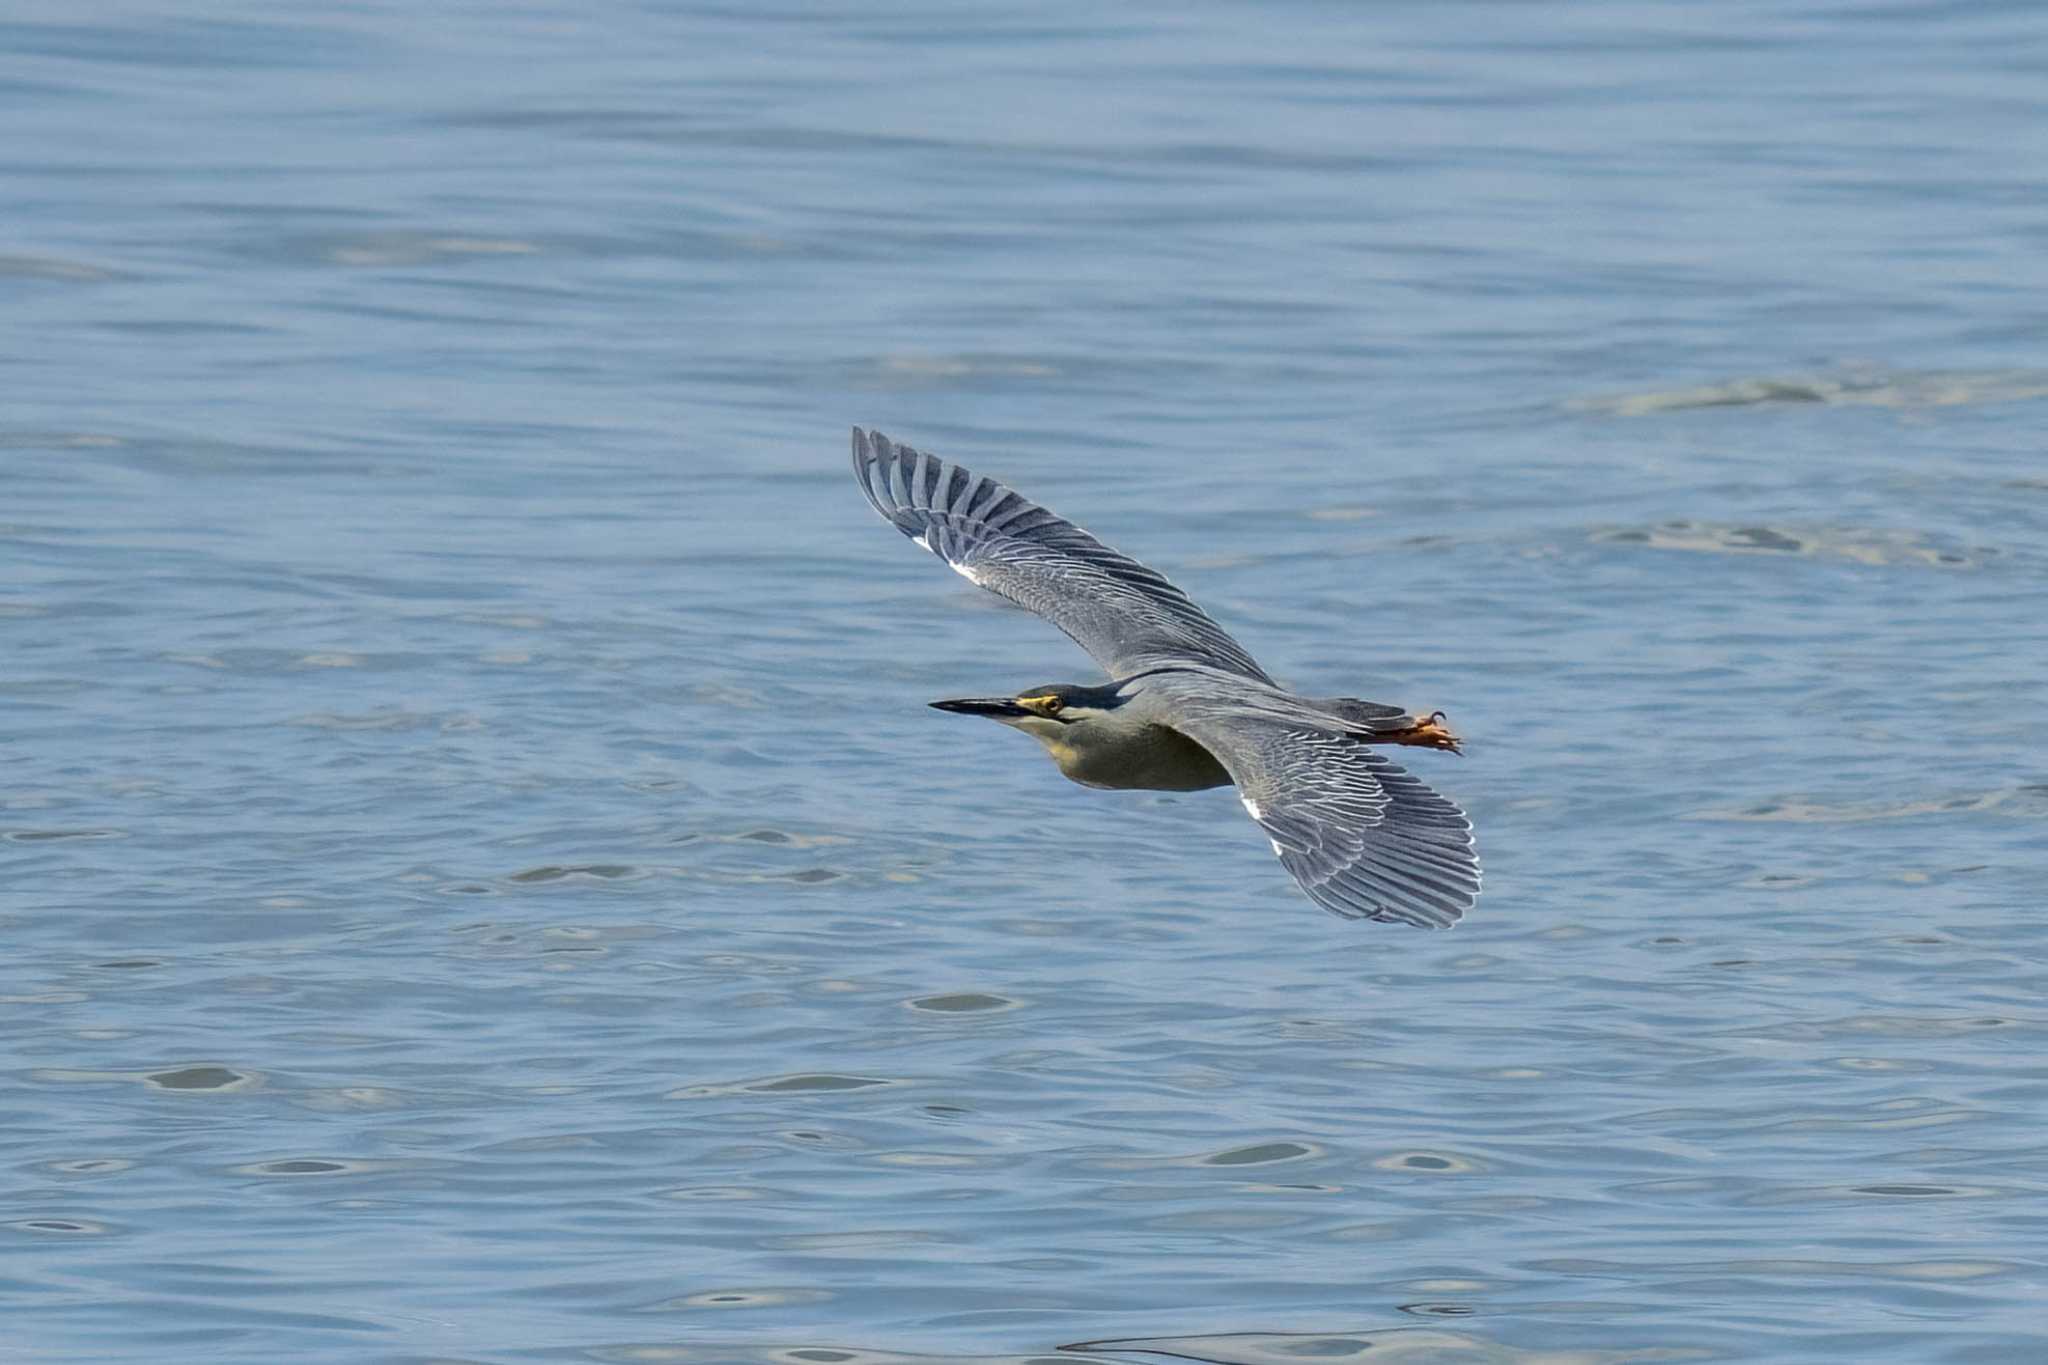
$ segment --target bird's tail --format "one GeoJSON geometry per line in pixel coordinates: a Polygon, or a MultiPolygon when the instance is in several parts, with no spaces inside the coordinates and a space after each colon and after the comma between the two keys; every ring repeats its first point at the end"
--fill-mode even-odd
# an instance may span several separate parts
{"type": "Polygon", "coordinates": [[[1462,740],[1444,725],[1444,713],[1438,710],[1421,716],[1396,706],[1350,698],[1318,699],[1314,704],[1340,722],[1342,733],[1366,743],[1410,745],[1462,753],[1462,740]]]}

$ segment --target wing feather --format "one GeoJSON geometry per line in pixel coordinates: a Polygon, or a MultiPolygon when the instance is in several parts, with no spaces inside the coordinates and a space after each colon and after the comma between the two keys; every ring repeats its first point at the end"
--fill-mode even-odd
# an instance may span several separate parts
{"type": "Polygon", "coordinates": [[[1232,776],[1249,811],[1273,842],[1282,863],[1313,901],[1336,914],[1436,928],[1452,925],[1477,901],[1482,878],[1470,821],[1456,805],[1359,740],[1246,708],[1192,706],[1174,720],[1175,727],[1210,750],[1232,776]]]}
{"type": "Polygon", "coordinates": [[[1164,576],[1101,543],[1085,531],[999,483],[933,456],[855,427],[852,438],[852,466],[869,501],[884,518],[974,582],[1047,619],[1071,637],[1113,677],[1121,678],[1164,665],[1197,663],[1270,685],[1271,680],[1248,653],[1164,576]]]}

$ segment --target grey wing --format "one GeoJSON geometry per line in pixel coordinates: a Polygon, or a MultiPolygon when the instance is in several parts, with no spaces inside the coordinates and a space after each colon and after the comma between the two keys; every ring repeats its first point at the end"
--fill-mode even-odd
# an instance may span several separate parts
{"type": "Polygon", "coordinates": [[[999,483],[954,464],[855,428],[852,435],[852,467],[870,502],[883,517],[971,581],[1047,619],[1071,637],[1115,679],[1171,663],[1199,662],[1266,683],[1272,681],[1248,653],[1164,576],[1106,546],[1085,531],[999,483]]]}
{"type": "Polygon", "coordinates": [[[1345,736],[1288,726],[1284,722],[1205,716],[1176,726],[1211,750],[1235,780],[1246,809],[1267,833],[1282,863],[1314,902],[1339,915],[1437,928],[1453,925],[1477,900],[1481,877],[1470,820],[1456,805],[1365,744],[1345,736]]]}

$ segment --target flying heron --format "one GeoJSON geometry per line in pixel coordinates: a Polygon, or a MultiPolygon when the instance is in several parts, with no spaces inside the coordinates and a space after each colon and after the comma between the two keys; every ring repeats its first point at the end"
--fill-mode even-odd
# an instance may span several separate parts
{"type": "Polygon", "coordinates": [[[1009,696],[933,701],[935,709],[993,719],[1038,739],[1068,778],[1091,787],[1185,791],[1235,784],[1244,808],[1262,828],[1283,865],[1314,902],[1337,915],[1437,928],[1454,924],[1479,896],[1480,872],[1470,821],[1462,810],[1372,747],[1391,744],[1461,751],[1441,712],[1424,715],[1353,698],[1307,698],[1279,686],[1240,645],[1163,576],[1010,489],[952,463],[855,427],[852,434],[853,469],[875,511],[965,578],[1047,619],[1076,641],[1112,678],[1102,685],[1051,684],[1009,696]]]}

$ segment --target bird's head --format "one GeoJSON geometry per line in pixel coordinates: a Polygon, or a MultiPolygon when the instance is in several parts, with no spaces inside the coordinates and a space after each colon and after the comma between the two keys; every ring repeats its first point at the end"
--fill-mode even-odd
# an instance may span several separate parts
{"type": "Polygon", "coordinates": [[[1064,743],[1070,728],[1107,715],[1126,701],[1114,685],[1099,687],[1064,684],[1054,684],[1026,689],[1013,697],[944,700],[928,703],[936,709],[959,714],[984,716],[1021,730],[1049,744],[1064,743]]]}

